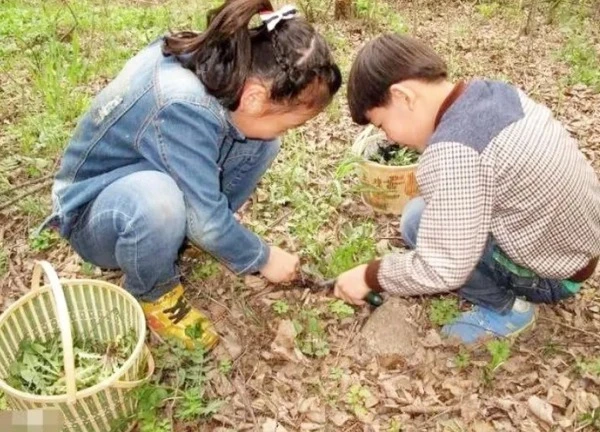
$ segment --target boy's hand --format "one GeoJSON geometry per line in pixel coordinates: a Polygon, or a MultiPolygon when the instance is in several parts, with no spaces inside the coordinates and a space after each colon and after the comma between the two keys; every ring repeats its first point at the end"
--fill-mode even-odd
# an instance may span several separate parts
{"type": "Polygon", "coordinates": [[[299,258],[297,255],[291,254],[275,246],[270,246],[270,256],[268,262],[260,271],[263,276],[272,283],[278,284],[281,283],[290,282],[296,280],[300,264],[299,258]]]}
{"type": "Polygon", "coordinates": [[[356,267],[338,276],[334,291],[334,295],[348,303],[359,305],[364,305],[365,303],[364,299],[370,291],[370,289],[366,283],[365,276],[367,265],[365,264],[356,267]]]}

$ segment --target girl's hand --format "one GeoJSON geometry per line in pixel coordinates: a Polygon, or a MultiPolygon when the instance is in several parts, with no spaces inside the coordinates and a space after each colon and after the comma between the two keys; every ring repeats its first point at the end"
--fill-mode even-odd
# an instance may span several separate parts
{"type": "Polygon", "coordinates": [[[287,252],[276,246],[270,246],[270,256],[267,263],[260,272],[266,279],[275,284],[290,282],[297,278],[300,262],[298,256],[287,252]]]}
{"type": "Polygon", "coordinates": [[[356,305],[361,305],[365,304],[364,299],[371,290],[365,281],[365,273],[367,268],[367,264],[356,267],[338,276],[334,291],[334,295],[339,298],[348,303],[356,305]]]}

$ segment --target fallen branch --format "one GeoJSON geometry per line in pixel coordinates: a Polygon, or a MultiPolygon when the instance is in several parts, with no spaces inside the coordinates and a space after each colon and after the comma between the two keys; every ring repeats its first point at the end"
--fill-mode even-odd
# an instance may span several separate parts
{"type": "Polygon", "coordinates": [[[16,190],[18,190],[41,182],[49,179],[53,176],[50,174],[45,176],[34,179],[14,186],[8,189],[7,189],[0,191],[0,195],[3,195],[8,194],[16,190]]]}
{"type": "Polygon", "coordinates": [[[37,192],[44,189],[52,184],[52,180],[46,182],[33,188],[4,203],[0,207],[0,211],[2,211],[23,199],[24,198],[37,192]]]}
{"type": "Polygon", "coordinates": [[[544,321],[552,323],[581,333],[585,334],[594,338],[598,340],[600,340],[600,335],[583,329],[578,328],[562,322],[543,317],[541,317],[537,319],[544,321]]]}
{"type": "Polygon", "coordinates": [[[435,414],[443,412],[445,413],[447,412],[460,411],[461,407],[460,404],[449,406],[416,406],[412,405],[403,407],[400,407],[400,409],[403,413],[412,414],[435,414]]]}

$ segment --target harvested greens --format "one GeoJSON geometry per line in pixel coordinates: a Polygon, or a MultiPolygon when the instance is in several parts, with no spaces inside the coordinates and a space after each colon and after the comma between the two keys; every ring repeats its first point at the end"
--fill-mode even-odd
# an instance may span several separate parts
{"type": "Polygon", "coordinates": [[[369,160],[383,165],[392,166],[405,166],[415,164],[419,157],[419,153],[406,147],[401,146],[397,144],[392,144],[385,142],[379,144],[379,147],[376,153],[369,157],[369,160]]]}
{"type": "MultiPolygon", "coordinates": [[[[45,341],[39,340],[24,339],[20,344],[15,361],[11,364],[6,382],[14,388],[29,393],[39,395],[61,395],[66,393],[66,382],[63,359],[63,350],[60,335],[56,334],[45,341]]],[[[77,391],[91,387],[110,377],[119,370],[131,355],[136,344],[136,335],[134,330],[109,342],[80,338],[74,339],[75,374],[77,391]]]]}

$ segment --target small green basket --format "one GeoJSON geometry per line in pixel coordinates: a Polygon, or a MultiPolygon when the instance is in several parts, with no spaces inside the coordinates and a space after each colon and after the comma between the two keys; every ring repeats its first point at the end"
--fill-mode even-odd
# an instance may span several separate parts
{"type": "Polygon", "coordinates": [[[117,286],[103,281],[89,280],[60,280],[51,265],[44,261],[38,261],[35,266],[32,281],[32,290],[9,307],[0,317],[0,390],[5,393],[9,407],[14,410],[59,409],[64,417],[65,425],[63,430],[77,432],[97,432],[120,431],[130,428],[131,424],[127,420],[136,410],[137,401],[128,393],[148,380],[154,371],[154,361],[145,343],[146,328],[144,315],[140,305],[128,292],[117,286]],[[21,341],[26,338],[44,340],[60,332],[63,347],[66,382],[66,394],[47,396],[34,395],[13,388],[4,381],[11,364],[15,359],[21,341]],[[107,341],[114,340],[117,336],[125,334],[134,330],[137,338],[135,347],[130,357],[115,374],[94,386],[77,391],[75,380],[75,369],[73,349],[73,333],[84,337],[107,341]],[[47,276],[48,284],[40,287],[43,273],[47,276]]]}

